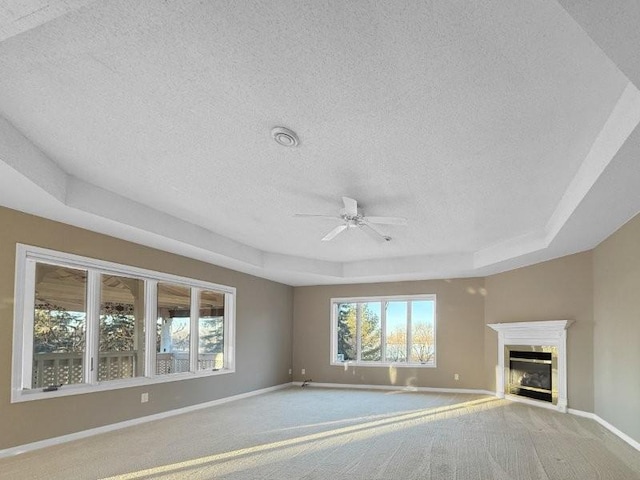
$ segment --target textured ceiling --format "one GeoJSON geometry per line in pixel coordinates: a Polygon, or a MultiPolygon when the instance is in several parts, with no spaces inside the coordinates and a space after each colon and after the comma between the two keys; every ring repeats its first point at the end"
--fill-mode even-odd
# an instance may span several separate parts
{"type": "MultiPolygon", "coordinates": [[[[297,285],[477,275],[563,254],[594,246],[640,207],[632,195],[610,217],[616,221],[597,227],[574,218],[575,230],[563,231],[575,215],[591,215],[579,207],[589,195],[599,195],[598,182],[640,121],[640,94],[622,61],[636,61],[598,25],[598,38],[589,35],[594,13],[553,1],[423,2],[170,1],[164,2],[0,2],[0,167],[3,163],[1,204],[297,285]],[[293,217],[296,212],[338,214],[343,194],[357,199],[366,215],[407,217],[409,225],[379,227],[394,240],[379,244],[359,230],[348,230],[330,243],[319,240],[338,223],[331,220],[293,217]],[[302,145],[290,150],[273,143],[269,130],[279,124],[296,130],[302,145]],[[553,246],[561,233],[562,248],[553,246]]],[[[634,178],[624,169],[620,178],[634,178]]]]}

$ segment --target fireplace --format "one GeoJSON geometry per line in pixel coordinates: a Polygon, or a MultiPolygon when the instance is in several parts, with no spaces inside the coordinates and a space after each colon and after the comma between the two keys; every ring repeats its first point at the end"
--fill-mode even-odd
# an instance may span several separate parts
{"type": "Polygon", "coordinates": [[[487,326],[498,332],[498,361],[496,367],[496,393],[498,397],[540,405],[566,412],[568,407],[567,390],[567,361],[566,354],[567,328],[572,324],[571,320],[554,320],[550,321],[519,322],[491,324],[487,326]]]}
{"type": "Polygon", "coordinates": [[[557,403],[557,389],[555,384],[557,380],[557,354],[555,347],[535,347],[525,350],[523,346],[505,346],[505,354],[508,359],[508,372],[505,393],[553,403],[557,403]]]}

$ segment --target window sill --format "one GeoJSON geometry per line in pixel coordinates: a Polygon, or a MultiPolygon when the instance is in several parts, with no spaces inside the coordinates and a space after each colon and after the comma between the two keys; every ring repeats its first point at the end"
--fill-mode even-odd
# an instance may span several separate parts
{"type": "Polygon", "coordinates": [[[331,362],[330,365],[333,366],[340,366],[346,368],[350,366],[367,367],[401,368],[436,368],[436,362],[424,363],[416,363],[394,362],[366,362],[346,361],[344,362],[331,362]]]}
{"type": "Polygon", "coordinates": [[[128,388],[171,382],[209,377],[227,374],[235,372],[235,369],[222,369],[214,371],[209,370],[205,371],[200,371],[196,373],[190,372],[170,374],[154,377],[140,377],[129,379],[114,380],[90,385],[85,384],[65,385],[54,391],[45,392],[40,389],[12,389],[11,403],[16,403],[75,395],[100,392],[128,388]]]}

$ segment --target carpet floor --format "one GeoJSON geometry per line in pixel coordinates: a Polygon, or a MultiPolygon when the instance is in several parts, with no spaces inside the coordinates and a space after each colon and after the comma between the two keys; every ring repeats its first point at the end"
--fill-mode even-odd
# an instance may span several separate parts
{"type": "Polygon", "coordinates": [[[285,389],[0,460],[0,479],[166,479],[261,479],[268,480],[297,479],[386,480],[401,479],[454,480],[640,480],[640,453],[592,420],[482,395],[358,390],[290,387],[285,389]]]}

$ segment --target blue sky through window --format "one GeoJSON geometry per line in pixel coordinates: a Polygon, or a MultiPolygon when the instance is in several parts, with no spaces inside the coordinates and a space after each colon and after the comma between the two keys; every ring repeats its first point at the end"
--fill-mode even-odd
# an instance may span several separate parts
{"type": "Polygon", "coordinates": [[[434,325],[435,302],[430,300],[425,301],[412,301],[412,324],[421,323],[426,323],[430,325],[434,325]]]}
{"type": "Polygon", "coordinates": [[[387,324],[387,332],[390,333],[398,330],[402,331],[406,331],[407,319],[407,302],[404,301],[387,302],[387,312],[386,316],[387,324]]]}

